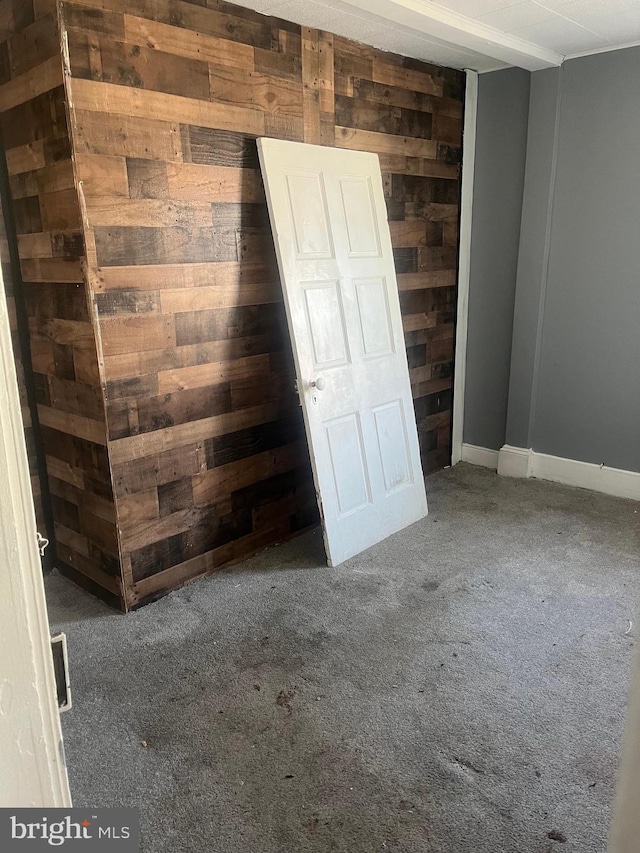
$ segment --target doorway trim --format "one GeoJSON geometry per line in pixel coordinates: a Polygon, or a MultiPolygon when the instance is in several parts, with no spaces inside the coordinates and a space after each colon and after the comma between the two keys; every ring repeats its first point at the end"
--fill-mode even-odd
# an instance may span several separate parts
{"type": "Polygon", "coordinates": [[[454,368],[453,410],[452,417],[452,466],[462,460],[462,454],[466,373],[470,270],[473,197],[478,89],[478,72],[466,69],[466,80],[463,137],[463,161],[462,165],[458,281],[454,368]]]}
{"type": "Polygon", "coordinates": [[[70,807],[71,801],[63,749],[42,572],[37,543],[37,530],[12,346],[10,326],[2,276],[0,270],[0,566],[0,636],[4,653],[4,662],[0,688],[0,705],[4,721],[0,731],[0,753],[3,757],[0,769],[0,807],[70,807]]]}

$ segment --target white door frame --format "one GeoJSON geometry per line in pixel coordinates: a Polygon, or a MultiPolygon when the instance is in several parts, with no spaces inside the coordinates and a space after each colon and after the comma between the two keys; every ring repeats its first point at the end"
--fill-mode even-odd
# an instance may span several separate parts
{"type": "Polygon", "coordinates": [[[0,659],[0,756],[0,807],[70,807],[71,801],[63,750],[41,564],[37,545],[35,516],[6,300],[0,270],[0,647],[2,651],[0,659]]]}
{"type": "Polygon", "coordinates": [[[455,346],[452,430],[452,466],[461,461],[462,453],[466,372],[468,318],[473,197],[478,89],[478,73],[466,69],[466,80],[463,139],[463,157],[462,168],[457,307],[455,346]]]}

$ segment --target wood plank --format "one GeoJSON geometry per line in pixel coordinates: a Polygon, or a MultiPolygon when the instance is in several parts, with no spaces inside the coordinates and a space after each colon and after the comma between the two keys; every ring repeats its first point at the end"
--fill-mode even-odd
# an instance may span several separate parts
{"type": "Polygon", "coordinates": [[[4,112],[24,103],[61,85],[63,81],[62,64],[60,55],[56,54],[41,64],[23,74],[0,86],[0,112],[4,112]]]}
{"type": "Polygon", "coordinates": [[[110,457],[113,465],[183,447],[219,435],[223,435],[278,419],[278,406],[274,402],[262,405],[217,415],[186,423],[168,427],[162,430],[126,437],[109,443],[110,457]]]}
{"type": "Polygon", "coordinates": [[[459,223],[457,218],[454,220],[447,221],[443,223],[443,233],[442,242],[444,246],[457,248],[459,239],[459,223]]]}
{"type": "MultiPolygon", "coordinates": [[[[123,547],[130,551],[134,551],[157,542],[186,532],[198,525],[210,515],[210,508],[189,507],[163,517],[145,522],[131,528],[123,527],[122,534],[123,547]]],[[[227,505],[231,504],[227,499],[227,505]]]]}
{"type": "Polygon", "coordinates": [[[282,301],[282,294],[279,282],[268,282],[253,284],[223,284],[211,287],[204,286],[183,290],[163,290],[160,294],[161,312],[167,314],[212,309],[224,307],[264,304],[282,301]]]}
{"type": "Polygon", "coordinates": [[[135,583],[131,599],[134,605],[162,591],[176,588],[187,582],[193,581],[210,574],[216,569],[235,561],[246,558],[252,554],[262,550],[268,545],[288,538],[290,532],[289,519],[287,518],[273,526],[261,529],[199,556],[171,567],[135,583]]]}
{"type": "Polygon", "coordinates": [[[289,116],[301,116],[303,111],[300,84],[289,80],[229,66],[209,63],[210,100],[214,102],[223,103],[250,109],[257,108],[268,113],[289,116]]]}
{"type": "Polygon", "coordinates": [[[266,204],[261,176],[258,170],[188,163],[167,163],[167,172],[169,198],[175,200],[194,201],[229,202],[266,204]]]}
{"type": "Polygon", "coordinates": [[[254,137],[236,131],[218,130],[211,128],[188,125],[181,125],[181,135],[184,161],[205,165],[232,166],[230,167],[259,169],[256,141],[254,137]]]}
{"type": "Polygon", "coordinates": [[[78,152],[75,156],[76,169],[78,180],[82,182],[85,199],[89,200],[95,197],[112,196],[129,197],[129,187],[126,161],[124,157],[91,154],[84,152],[78,152]]]}
{"type": "Polygon", "coordinates": [[[206,456],[202,441],[197,443],[166,451],[156,455],[137,459],[134,463],[112,464],[112,474],[114,491],[116,498],[141,492],[145,492],[154,487],[198,474],[206,470],[206,456]]]}
{"type": "Polygon", "coordinates": [[[320,121],[320,103],[319,80],[320,75],[319,54],[319,35],[318,30],[307,27],[302,27],[302,74],[303,140],[308,143],[319,144],[321,140],[320,121]]]}
{"type": "Polygon", "coordinates": [[[414,399],[418,397],[424,396],[435,393],[439,393],[452,388],[452,379],[448,377],[446,378],[437,378],[418,383],[412,387],[412,394],[414,399]]]}
{"type": "Polygon", "coordinates": [[[17,235],[18,247],[18,254],[21,259],[38,258],[51,258],[53,253],[50,233],[45,232],[17,235]]]}
{"type": "Polygon", "coordinates": [[[426,244],[426,230],[424,221],[416,219],[404,221],[389,221],[389,226],[391,237],[392,245],[396,248],[420,246],[426,244]]]}
{"type": "Polygon", "coordinates": [[[18,31],[8,39],[7,45],[12,78],[16,78],[26,73],[50,58],[60,54],[60,46],[57,28],[57,16],[51,11],[48,15],[40,17],[26,27],[18,31]]]}
{"type": "Polygon", "coordinates": [[[120,266],[113,268],[103,268],[98,271],[92,282],[93,289],[98,292],[118,289],[135,290],[180,290],[210,286],[219,289],[225,288],[231,291],[236,287],[240,292],[243,287],[255,284],[263,284],[266,278],[279,282],[277,270],[268,268],[261,262],[225,262],[178,264],[161,264],[142,266],[120,266]]]}
{"type": "Polygon", "coordinates": [[[124,15],[120,12],[89,6],[83,3],[72,3],[66,2],[63,8],[63,25],[66,30],[76,29],[86,33],[112,37],[120,41],[125,38],[124,15]]]}
{"type": "Polygon", "coordinates": [[[254,51],[251,45],[168,24],[126,14],[124,17],[125,41],[135,44],[142,44],[153,49],[194,59],[199,59],[221,65],[228,65],[250,71],[254,69],[254,51]]]}
{"type": "Polygon", "coordinates": [[[403,325],[403,329],[406,333],[414,330],[431,328],[435,326],[437,322],[437,313],[431,313],[429,314],[423,313],[408,315],[404,315],[402,319],[403,325]]]}
{"type": "Polygon", "coordinates": [[[428,177],[440,177],[450,179],[457,182],[460,176],[460,167],[442,162],[438,160],[392,154],[380,153],[380,163],[382,172],[416,175],[428,177]]]}
{"type": "MultiPolygon", "coordinates": [[[[76,102],[72,117],[77,153],[176,161],[182,160],[182,151],[179,124],[155,118],[143,118],[139,116],[118,115],[79,109],[76,102]]],[[[77,81],[71,84],[73,94],[75,85],[77,81]]]]}
{"type": "Polygon", "coordinates": [[[74,348],[72,353],[73,357],[73,364],[75,376],[79,382],[83,382],[87,384],[99,385],[101,381],[96,351],[87,349],[87,350],[74,348]]]}
{"type": "Polygon", "coordinates": [[[42,168],[46,165],[43,138],[20,146],[8,149],[6,153],[7,168],[10,176],[42,168]]]}
{"type": "Polygon", "coordinates": [[[430,203],[426,205],[426,215],[429,220],[436,222],[440,221],[445,222],[445,221],[457,223],[459,211],[458,204],[444,204],[430,203]]]}
{"type": "Polygon", "coordinates": [[[103,588],[110,592],[119,599],[123,598],[119,579],[107,573],[98,567],[94,561],[86,558],[81,554],[74,550],[64,543],[60,542],[57,549],[58,555],[63,562],[75,569],[103,588]]]}
{"type": "Polygon", "coordinates": [[[118,523],[121,530],[131,530],[159,518],[159,504],[157,487],[144,491],[140,491],[131,495],[124,495],[118,498],[118,523]]]}
{"type": "Polygon", "coordinates": [[[412,109],[381,105],[354,98],[338,95],[335,100],[336,124],[366,131],[383,131],[388,134],[406,136],[404,137],[431,139],[432,118],[431,114],[412,109]]]}
{"type": "Polygon", "coordinates": [[[208,67],[206,62],[171,54],[161,53],[136,44],[132,45],[121,41],[72,30],[68,33],[71,74],[75,77],[95,80],[113,84],[203,100],[207,100],[209,95],[208,67]]]}
{"type": "Polygon", "coordinates": [[[107,444],[105,423],[81,416],[68,413],[38,404],[37,408],[39,420],[41,425],[101,445],[107,444]]]}
{"type": "Polygon", "coordinates": [[[426,73],[394,65],[374,57],[372,63],[372,80],[377,83],[404,88],[438,97],[443,97],[443,80],[426,73]]]}
{"type": "Polygon", "coordinates": [[[399,291],[414,290],[420,290],[428,288],[451,287],[456,285],[457,275],[456,270],[436,270],[438,271],[398,274],[397,277],[398,287],[399,291]]]}
{"type": "Polygon", "coordinates": [[[75,187],[59,191],[43,193],[39,195],[43,230],[48,231],[80,229],[82,224],[78,199],[75,187]]]}
{"type": "Polygon", "coordinates": [[[10,176],[10,183],[12,198],[17,199],[40,194],[72,189],[75,187],[74,180],[73,165],[71,160],[59,161],[31,171],[26,171],[10,176]]]}
{"type": "Polygon", "coordinates": [[[56,522],[54,526],[56,541],[89,558],[90,552],[89,545],[87,537],[56,522]]]}
{"type": "Polygon", "coordinates": [[[319,78],[318,82],[319,92],[320,126],[320,142],[325,145],[333,146],[335,134],[335,83],[334,38],[332,34],[320,30],[318,42],[319,62],[319,78]]]}
{"type": "Polygon", "coordinates": [[[21,260],[21,269],[23,281],[34,282],[79,283],[84,283],[84,273],[80,261],[63,258],[35,258],[21,260]]]}
{"type": "MultiPolygon", "coordinates": [[[[233,261],[239,258],[239,235],[236,229],[172,226],[158,227],[96,226],[93,231],[97,254],[97,261],[100,266],[120,266],[125,263],[144,265],[205,262],[233,261]]],[[[250,242],[255,236],[243,236],[243,240],[250,242]]]]}
{"type": "Polygon", "coordinates": [[[100,325],[103,352],[105,357],[111,355],[176,346],[174,321],[171,316],[133,316],[131,317],[103,318],[100,325]]]}
{"type": "Polygon", "coordinates": [[[158,394],[171,393],[189,388],[204,387],[233,379],[251,376],[267,376],[270,370],[269,354],[264,354],[231,360],[204,364],[158,372],[158,394]]]}
{"type": "Polygon", "coordinates": [[[320,99],[319,103],[320,111],[327,114],[333,114],[334,110],[334,38],[332,34],[320,30],[318,42],[319,66],[319,83],[320,99]]]}
{"type": "MultiPolygon", "coordinates": [[[[136,378],[143,382],[145,377],[165,370],[194,366],[204,363],[240,358],[263,353],[274,353],[280,349],[284,342],[284,336],[279,334],[277,340],[274,334],[257,334],[179,346],[174,349],[162,349],[108,356],[104,360],[104,377],[108,385],[107,392],[111,395],[113,383],[136,378]]],[[[123,389],[127,383],[122,383],[123,389]]]]}
{"type": "Polygon", "coordinates": [[[434,117],[432,138],[438,141],[450,144],[456,146],[462,145],[462,117],[455,118],[438,113],[434,117]]]}
{"type": "Polygon", "coordinates": [[[84,474],[82,470],[72,466],[67,462],[50,455],[45,456],[46,467],[50,480],[50,488],[53,493],[57,493],[53,484],[53,478],[62,481],[82,491],[84,490],[84,474]]]}
{"type": "Polygon", "coordinates": [[[131,199],[115,196],[95,194],[87,197],[86,208],[89,225],[93,227],[103,226],[158,227],[178,226],[183,228],[194,227],[208,227],[212,225],[212,213],[211,204],[205,201],[185,203],[174,201],[155,199],[131,199]]]}
{"type": "Polygon", "coordinates": [[[298,466],[307,453],[306,442],[297,442],[293,444],[281,447],[212,469],[193,478],[194,501],[196,505],[207,505],[220,496],[227,494],[261,480],[269,478],[298,466]]]}
{"type": "Polygon", "coordinates": [[[149,198],[166,199],[168,195],[168,188],[166,162],[127,157],[126,162],[126,168],[129,187],[129,198],[149,198]]]}
{"type": "Polygon", "coordinates": [[[388,154],[433,159],[437,157],[437,143],[431,140],[393,135],[371,131],[360,130],[336,125],[335,130],[335,147],[384,154],[388,154]]]}
{"type": "MultiPolygon", "coordinates": [[[[72,93],[75,109],[121,115],[145,119],[154,119],[160,116],[167,122],[185,123],[219,129],[236,130],[241,127],[245,132],[258,136],[264,134],[264,118],[262,110],[208,102],[176,95],[75,78],[72,83],[72,93]]],[[[0,87],[0,105],[2,102],[2,87],[0,87]]]]}
{"type": "Polygon", "coordinates": [[[96,346],[94,330],[90,322],[63,319],[55,317],[47,317],[41,318],[29,317],[29,324],[31,332],[49,340],[55,344],[59,344],[87,350],[94,353],[96,346]]]}

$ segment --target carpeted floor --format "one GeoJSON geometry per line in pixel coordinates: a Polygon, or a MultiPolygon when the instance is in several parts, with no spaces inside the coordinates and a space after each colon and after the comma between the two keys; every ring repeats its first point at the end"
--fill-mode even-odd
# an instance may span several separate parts
{"type": "Polygon", "coordinates": [[[74,804],[92,806],[138,805],[141,809],[144,853],[268,853],[408,851],[423,853],[603,853],[605,846],[634,645],[636,609],[640,591],[638,504],[533,480],[512,480],[464,464],[428,478],[429,518],[336,569],[326,569],[318,531],[270,550],[235,569],[189,586],[127,617],[112,612],[54,572],[47,582],[51,622],[68,633],[74,709],[62,717],[74,804]]]}

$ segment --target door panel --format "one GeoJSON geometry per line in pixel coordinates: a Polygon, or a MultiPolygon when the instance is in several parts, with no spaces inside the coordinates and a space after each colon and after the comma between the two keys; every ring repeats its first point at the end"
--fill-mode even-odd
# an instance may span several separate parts
{"type": "Polygon", "coordinates": [[[425,516],[427,511],[393,259],[377,155],[261,138],[258,144],[294,354],[300,399],[304,415],[329,564],[335,565],[425,516]]]}

